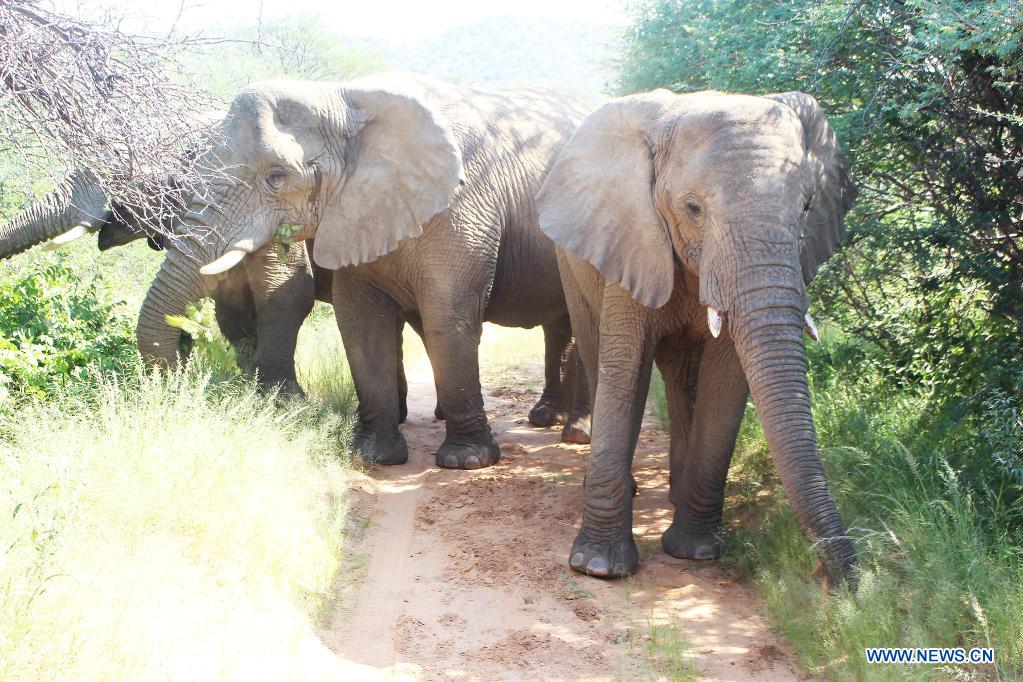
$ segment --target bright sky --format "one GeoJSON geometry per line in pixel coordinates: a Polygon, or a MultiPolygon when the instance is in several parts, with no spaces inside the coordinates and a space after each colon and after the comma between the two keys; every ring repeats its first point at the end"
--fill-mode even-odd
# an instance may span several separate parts
{"type": "MultiPolygon", "coordinates": [[[[555,19],[574,19],[596,24],[617,24],[623,21],[623,0],[355,0],[185,0],[181,24],[188,29],[212,26],[229,18],[233,26],[255,22],[259,15],[269,18],[292,14],[320,14],[341,32],[348,35],[399,38],[412,38],[438,32],[456,25],[494,16],[537,17],[555,19]]],[[[147,3],[127,0],[99,0],[101,5],[122,7],[141,21],[144,16],[145,29],[160,31],[171,25],[182,6],[182,0],[151,0],[147,3]]]]}

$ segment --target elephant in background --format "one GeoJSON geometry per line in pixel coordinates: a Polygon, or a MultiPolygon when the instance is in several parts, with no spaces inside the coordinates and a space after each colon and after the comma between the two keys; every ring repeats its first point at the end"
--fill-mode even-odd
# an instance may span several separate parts
{"type": "MultiPolygon", "coordinates": [[[[209,235],[191,240],[191,250],[208,264],[200,268],[171,251],[144,304],[138,328],[141,352],[153,362],[172,363],[176,331],[163,322],[203,290],[203,279],[229,271],[285,231],[293,240],[316,238],[312,253],[316,265],[334,270],[332,299],[360,403],[354,447],[366,460],[397,465],[407,460],[408,448],[398,428],[399,406],[394,396],[397,319],[413,314],[420,318],[446,422],[446,438],[435,455],[438,466],[471,469],[495,463],[500,454],[483,411],[477,351],[483,322],[530,327],[538,324],[567,342],[572,333],[552,242],[538,230],[533,197],[554,158],[585,113],[577,103],[544,90],[491,91],[455,86],[417,76],[389,73],[342,83],[272,82],[254,85],[234,98],[220,138],[208,157],[234,178],[211,178],[212,191],[193,200],[178,229],[182,237],[209,235]]],[[[585,425],[584,416],[576,414],[565,430],[585,425]]]]}
{"type": "MultiPolygon", "coordinates": [[[[267,249],[236,273],[211,284],[209,295],[215,300],[218,323],[226,338],[239,350],[239,361],[249,369],[257,369],[260,382],[266,386],[280,386],[285,393],[302,394],[295,377],[294,354],[298,330],[312,308],[319,284],[322,298],[330,291],[329,273],[321,273],[322,282],[316,282],[306,257],[304,244],[289,248],[283,258],[272,249],[267,249]]],[[[107,207],[107,197],[87,169],[74,172],[52,192],[38,200],[0,229],[0,259],[8,258],[40,243],[62,244],[91,232],[98,232],[97,244],[100,252],[145,237],[150,247],[159,250],[166,248],[169,240],[162,235],[173,230],[173,218],[168,218],[161,230],[140,223],[139,214],[115,203],[107,207]]],[[[174,182],[168,179],[168,197],[173,198],[174,182]]]]}
{"type": "Polygon", "coordinates": [[[842,240],[844,217],[856,195],[840,145],[815,99],[797,92],[758,97],[709,92],[680,95],[661,90],[610,101],[589,116],[560,155],[537,197],[540,226],[558,245],[559,263],[579,348],[594,397],[594,424],[582,524],[568,560],[574,570],[602,577],[631,575],[638,567],[638,556],[632,533],[632,464],[654,361],[663,375],[670,419],[670,498],[676,515],[661,539],[665,553],[686,559],[713,559],[722,553],[721,521],[725,482],[739,427],[750,391],[783,487],[803,530],[818,553],[831,580],[854,576],[855,554],[825,480],[812,418],[803,339],[804,327],[816,339],[805,286],[842,240]]]}
{"type": "MultiPolygon", "coordinates": [[[[213,299],[218,327],[237,352],[240,365],[245,372],[255,372],[262,386],[290,395],[304,395],[296,377],[295,354],[299,330],[317,300],[332,304],[332,271],[313,264],[307,252],[307,242],[299,242],[282,249],[267,245],[245,260],[244,264],[216,278],[206,278],[204,294],[213,299]]],[[[0,259],[8,258],[40,243],[63,244],[95,231],[100,252],[145,238],[153,250],[174,250],[175,246],[164,234],[175,227],[170,219],[159,229],[141,223],[138,214],[114,203],[108,206],[105,194],[87,171],[77,171],[51,193],[41,198],[0,230],[0,259]]],[[[544,427],[566,422],[575,393],[573,344],[562,328],[545,328],[546,380],[543,395],[529,415],[530,424],[544,427]]],[[[402,359],[402,330],[407,322],[424,339],[421,322],[416,314],[406,314],[397,319],[397,392],[399,400],[399,422],[407,417],[407,386],[402,359]]],[[[586,432],[575,429],[570,436],[579,442],[586,432]]],[[[444,418],[439,402],[434,413],[439,420],[444,418]]],[[[166,182],[172,190],[177,186],[171,178],[166,182]]],[[[170,189],[165,198],[174,197],[170,189]]]]}

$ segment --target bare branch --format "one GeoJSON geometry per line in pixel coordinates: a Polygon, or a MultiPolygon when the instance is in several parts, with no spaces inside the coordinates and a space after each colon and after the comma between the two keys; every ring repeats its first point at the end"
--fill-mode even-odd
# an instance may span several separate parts
{"type": "Polygon", "coordinates": [[[209,176],[196,166],[202,156],[194,150],[210,129],[210,114],[216,103],[191,84],[176,59],[193,41],[170,36],[159,38],[126,34],[111,20],[99,22],[53,13],[36,0],[0,0],[0,152],[17,155],[27,168],[61,176],[75,169],[88,169],[111,202],[136,215],[140,224],[165,233],[170,229],[168,217],[181,205],[185,193],[201,188],[201,178],[209,176]]]}

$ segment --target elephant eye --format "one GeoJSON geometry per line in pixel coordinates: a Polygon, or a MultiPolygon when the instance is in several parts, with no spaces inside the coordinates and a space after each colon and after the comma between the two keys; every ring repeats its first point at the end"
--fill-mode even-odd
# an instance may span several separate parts
{"type": "Polygon", "coordinates": [[[282,189],[287,180],[288,176],[284,170],[280,169],[272,169],[265,175],[265,182],[270,189],[276,191],[282,189]]]}
{"type": "Polygon", "coordinates": [[[698,225],[702,224],[704,216],[704,209],[700,200],[695,196],[691,194],[683,198],[681,203],[684,210],[691,220],[698,225]]]}

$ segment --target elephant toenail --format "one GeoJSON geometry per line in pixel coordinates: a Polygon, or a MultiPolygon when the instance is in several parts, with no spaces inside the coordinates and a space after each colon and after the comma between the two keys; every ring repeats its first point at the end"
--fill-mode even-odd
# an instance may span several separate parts
{"type": "Polygon", "coordinates": [[[607,563],[602,557],[593,557],[586,565],[586,573],[591,575],[603,577],[610,574],[607,563]]]}
{"type": "Polygon", "coordinates": [[[582,552],[576,552],[570,559],[570,566],[575,569],[582,569],[585,561],[585,558],[582,552]]]}
{"type": "Polygon", "coordinates": [[[449,454],[443,458],[443,466],[447,468],[458,468],[459,464],[457,457],[453,454],[449,454]]]}
{"type": "Polygon", "coordinates": [[[712,546],[706,545],[699,545],[694,552],[694,559],[699,560],[709,560],[715,558],[715,550],[712,546]]]}
{"type": "Polygon", "coordinates": [[[466,458],[464,464],[464,468],[470,470],[481,468],[483,465],[479,457],[475,455],[471,455],[466,458]]]}

